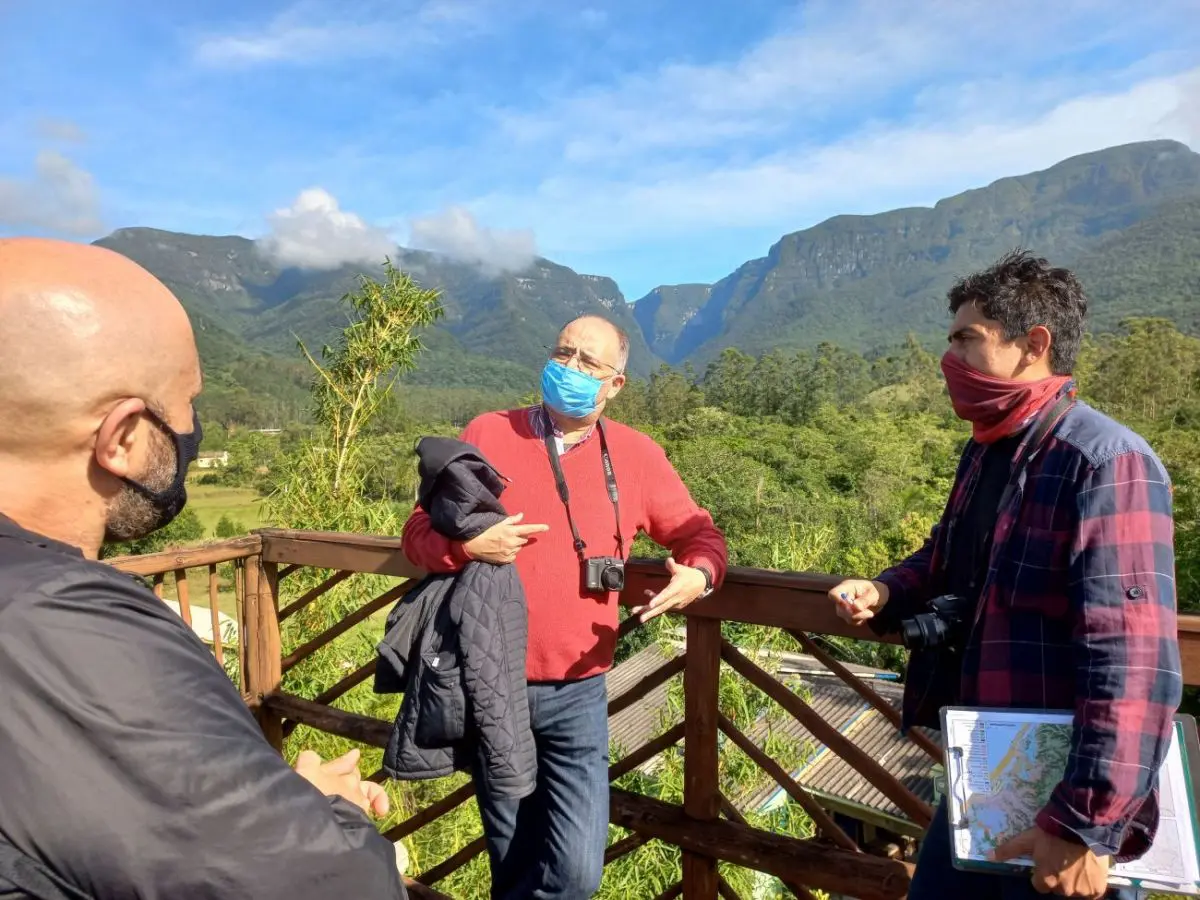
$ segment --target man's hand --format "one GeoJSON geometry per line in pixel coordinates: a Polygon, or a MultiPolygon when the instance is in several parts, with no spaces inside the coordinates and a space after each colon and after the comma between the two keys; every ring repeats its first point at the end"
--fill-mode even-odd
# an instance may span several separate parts
{"type": "Polygon", "coordinates": [[[1099,857],[1084,845],[1048,834],[1037,827],[1032,827],[1011,838],[993,851],[993,859],[998,862],[1020,857],[1032,858],[1034,865],[1032,880],[1033,888],[1040,893],[1053,893],[1061,896],[1100,900],[1108,889],[1107,880],[1111,860],[1109,856],[1099,857]]]}
{"type": "Polygon", "coordinates": [[[842,582],[828,592],[830,597],[834,602],[837,614],[844,620],[855,625],[859,625],[871,618],[887,604],[890,590],[882,582],[856,579],[851,579],[842,582]]]}
{"type": "Polygon", "coordinates": [[[549,526],[542,524],[520,525],[524,513],[519,513],[496,524],[469,541],[464,542],[463,548],[472,559],[500,565],[514,562],[520,549],[526,545],[532,536],[549,530],[549,526]]]}
{"type": "Polygon", "coordinates": [[[653,591],[648,590],[644,592],[650,603],[632,609],[630,614],[643,623],[668,611],[678,611],[691,603],[707,590],[707,580],[705,574],[699,569],[681,565],[669,557],[666,561],[667,570],[671,577],[667,586],[656,595],[653,591]]]}
{"type": "Polygon", "coordinates": [[[315,786],[326,796],[340,796],[362,809],[365,813],[380,816],[387,815],[389,808],[389,799],[383,787],[373,782],[361,779],[358,764],[360,751],[356,748],[337,758],[324,763],[317,753],[307,750],[300,752],[294,767],[296,772],[315,786]]]}

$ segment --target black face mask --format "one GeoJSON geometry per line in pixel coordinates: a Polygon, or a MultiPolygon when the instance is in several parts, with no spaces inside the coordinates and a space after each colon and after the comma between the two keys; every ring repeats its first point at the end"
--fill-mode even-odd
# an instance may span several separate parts
{"type": "Polygon", "coordinates": [[[163,528],[179,515],[187,503],[186,478],[189,467],[197,458],[202,437],[202,430],[197,411],[193,410],[193,430],[188,433],[178,433],[155,413],[148,409],[144,410],[172,440],[175,448],[176,470],[173,481],[166,489],[157,491],[129,478],[122,479],[132,488],[149,500],[159,513],[159,519],[156,528],[163,528]]]}

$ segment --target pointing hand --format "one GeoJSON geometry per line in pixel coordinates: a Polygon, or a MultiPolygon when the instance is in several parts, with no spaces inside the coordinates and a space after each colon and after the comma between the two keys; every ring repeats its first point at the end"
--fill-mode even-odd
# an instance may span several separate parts
{"type": "Polygon", "coordinates": [[[530,540],[533,536],[548,531],[550,526],[542,524],[520,524],[523,518],[523,513],[518,513],[492,526],[471,540],[464,542],[463,548],[472,559],[499,565],[515,562],[518,553],[530,540]]]}

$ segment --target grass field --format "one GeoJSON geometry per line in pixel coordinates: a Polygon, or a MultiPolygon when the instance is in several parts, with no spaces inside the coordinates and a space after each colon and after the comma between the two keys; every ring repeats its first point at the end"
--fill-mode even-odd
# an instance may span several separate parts
{"type": "MultiPolygon", "coordinates": [[[[188,508],[194,509],[205,531],[204,537],[197,544],[212,540],[217,523],[225,515],[247,531],[270,524],[262,518],[261,497],[252,489],[198,484],[194,479],[188,482],[188,508]]],[[[190,605],[202,608],[202,615],[206,615],[209,604],[209,579],[207,567],[189,570],[187,579],[190,605]]],[[[218,609],[225,614],[236,617],[236,606],[232,582],[226,571],[227,567],[222,567],[218,598],[218,609]]],[[[169,575],[164,580],[163,594],[165,599],[178,600],[173,577],[169,575]]]]}
{"type": "MultiPolygon", "coordinates": [[[[204,538],[196,543],[203,543],[214,539],[214,529],[223,515],[245,527],[246,531],[271,524],[262,517],[261,497],[252,489],[199,484],[194,481],[188,481],[188,507],[195,510],[205,530],[204,538]]],[[[208,567],[198,567],[187,571],[189,603],[193,610],[193,616],[207,616],[210,602],[208,567]]],[[[237,613],[231,566],[220,566],[219,573],[217,605],[219,611],[236,619],[237,613]]],[[[384,608],[359,626],[357,630],[368,630],[374,638],[389,610],[384,608]]],[[[173,574],[169,574],[164,578],[163,599],[178,601],[173,574]]],[[[287,599],[295,599],[293,591],[284,588],[283,593],[287,599]]]]}
{"type": "Polygon", "coordinates": [[[269,524],[262,519],[261,497],[252,489],[198,484],[193,482],[188,484],[188,506],[195,510],[205,530],[205,538],[211,538],[218,521],[224,516],[240,523],[248,530],[269,524]]]}

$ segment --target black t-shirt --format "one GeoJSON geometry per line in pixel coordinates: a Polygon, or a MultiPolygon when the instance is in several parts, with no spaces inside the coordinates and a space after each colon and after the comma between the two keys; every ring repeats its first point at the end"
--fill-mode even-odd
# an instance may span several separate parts
{"type": "Polygon", "coordinates": [[[979,474],[967,507],[955,521],[947,569],[947,591],[969,601],[972,607],[976,603],[986,577],[991,546],[1001,499],[1011,474],[1013,460],[1021,438],[1019,434],[996,441],[987,448],[981,461],[979,474]]]}

